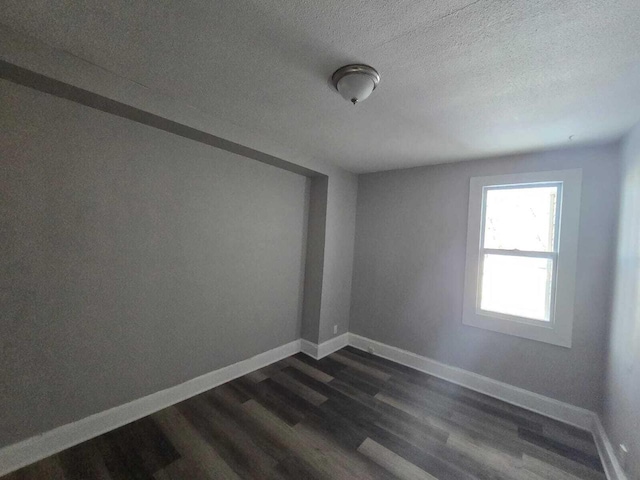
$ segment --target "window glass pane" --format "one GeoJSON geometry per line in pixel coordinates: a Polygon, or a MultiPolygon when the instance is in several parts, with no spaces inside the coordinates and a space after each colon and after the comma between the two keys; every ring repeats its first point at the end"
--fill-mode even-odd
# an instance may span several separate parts
{"type": "Polygon", "coordinates": [[[539,258],[485,254],[481,283],[481,297],[480,306],[482,310],[539,320],[550,321],[550,306],[553,269],[553,261],[545,258],[539,258]]]}
{"type": "Polygon", "coordinates": [[[542,186],[540,187],[506,188],[490,188],[486,189],[484,247],[494,249],[514,249],[532,251],[553,251],[554,245],[556,206],[558,191],[558,186],[542,186]]]}

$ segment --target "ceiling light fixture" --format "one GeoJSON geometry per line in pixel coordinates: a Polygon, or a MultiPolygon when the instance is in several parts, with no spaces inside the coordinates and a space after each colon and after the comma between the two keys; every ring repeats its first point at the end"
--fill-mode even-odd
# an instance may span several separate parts
{"type": "Polygon", "coordinates": [[[353,64],[342,67],[335,72],[332,77],[332,83],[342,97],[355,105],[369,97],[380,81],[380,76],[376,70],[368,65],[357,64],[353,64]]]}

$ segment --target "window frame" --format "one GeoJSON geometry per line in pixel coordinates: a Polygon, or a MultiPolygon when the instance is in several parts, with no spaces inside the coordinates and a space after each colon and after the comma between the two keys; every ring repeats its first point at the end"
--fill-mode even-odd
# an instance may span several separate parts
{"type": "Polygon", "coordinates": [[[474,177],[470,181],[466,261],[465,282],[462,320],[465,325],[484,329],[570,348],[572,340],[575,294],[575,287],[582,173],[581,169],[474,177]],[[558,185],[558,197],[556,201],[556,218],[554,248],[551,252],[528,251],[484,248],[486,194],[489,190],[499,188],[517,188],[558,185]],[[485,253],[523,257],[552,258],[553,266],[553,276],[549,320],[540,320],[484,310],[480,309],[482,271],[485,253]]]}
{"type": "Polygon", "coordinates": [[[561,213],[563,182],[554,182],[546,182],[524,183],[505,185],[488,185],[482,187],[480,237],[480,249],[478,259],[478,275],[476,299],[476,312],[482,314],[524,323],[538,324],[546,327],[555,321],[555,303],[557,279],[557,273],[559,238],[561,213]],[[551,251],[544,251],[488,248],[484,247],[486,234],[486,217],[487,195],[490,190],[502,190],[532,188],[544,188],[547,187],[556,187],[557,195],[554,223],[554,239],[551,251]],[[481,305],[482,297],[482,280],[484,272],[485,255],[511,256],[523,258],[542,258],[552,261],[552,274],[551,291],[549,297],[549,320],[541,320],[482,309],[481,305]]]}

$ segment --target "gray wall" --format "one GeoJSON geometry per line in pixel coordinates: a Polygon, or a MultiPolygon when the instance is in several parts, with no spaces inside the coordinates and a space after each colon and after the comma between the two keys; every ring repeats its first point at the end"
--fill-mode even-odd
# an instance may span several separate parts
{"type": "Polygon", "coordinates": [[[301,334],[302,338],[314,343],[318,343],[320,325],[322,301],[324,257],[326,232],[327,187],[328,183],[327,177],[315,177],[310,179],[309,201],[305,267],[303,308],[301,334]]]}
{"type": "Polygon", "coordinates": [[[307,217],[308,180],[300,176],[3,81],[0,85],[0,237],[2,245],[0,287],[0,447],[35,434],[157,391],[299,338],[307,217]]]}
{"type": "Polygon", "coordinates": [[[567,150],[394,171],[359,176],[357,205],[355,258],[350,331],[418,354],[569,403],[596,410],[601,410],[604,361],[617,207],[619,166],[617,146],[567,150]],[[477,176],[562,169],[583,168],[583,177],[573,347],[569,349],[462,325],[461,315],[463,295],[469,184],[470,177],[477,176]]]}
{"type": "Polygon", "coordinates": [[[358,186],[357,178],[354,174],[340,175],[329,175],[327,196],[326,233],[322,291],[322,303],[318,339],[318,343],[322,343],[336,336],[350,331],[349,316],[351,300],[353,265],[357,190],[358,186]],[[337,326],[337,335],[333,334],[333,325],[337,326]]]}
{"type": "Polygon", "coordinates": [[[168,96],[105,70],[75,56],[0,25],[0,58],[15,65],[126,104],[166,119],[277,157],[328,176],[324,257],[322,269],[322,287],[320,314],[317,336],[321,343],[333,337],[333,326],[338,325],[338,335],[347,332],[349,328],[357,187],[357,176],[338,167],[330,159],[309,156],[299,151],[295,145],[287,145],[274,141],[260,131],[227,121],[224,117],[215,113],[211,114],[172,96],[168,96]]]}
{"type": "Polygon", "coordinates": [[[604,419],[605,427],[615,449],[623,442],[629,450],[627,470],[633,480],[640,480],[640,126],[637,126],[626,140],[623,150],[623,168],[620,219],[616,265],[615,287],[609,348],[607,377],[606,382],[604,419]]]}

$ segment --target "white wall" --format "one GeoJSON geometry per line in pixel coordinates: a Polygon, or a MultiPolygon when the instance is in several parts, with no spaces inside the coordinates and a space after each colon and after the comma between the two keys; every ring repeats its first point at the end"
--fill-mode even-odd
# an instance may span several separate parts
{"type": "Polygon", "coordinates": [[[358,189],[353,291],[350,329],[354,333],[504,382],[563,401],[597,411],[601,410],[610,285],[617,213],[619,162],[617,145],[556,151],[360,175],[358,189]],[[462,325],[461,319],[464,281],[469,182],[471,177],[571,168],[583,168],[583,182],[580,221],[573,345],[570,349],[462,325]]]}
{"type": "Polygon", "coordinates": [[[629,450],[627,470],[631,479],[640,479],[640,126],[637,126],[628,136],[623,146],[622,155],[622,185],[614,296],[609,344],[604,413],[605,428],[616,450],[621,443],[625,444],[629,450]]]}

